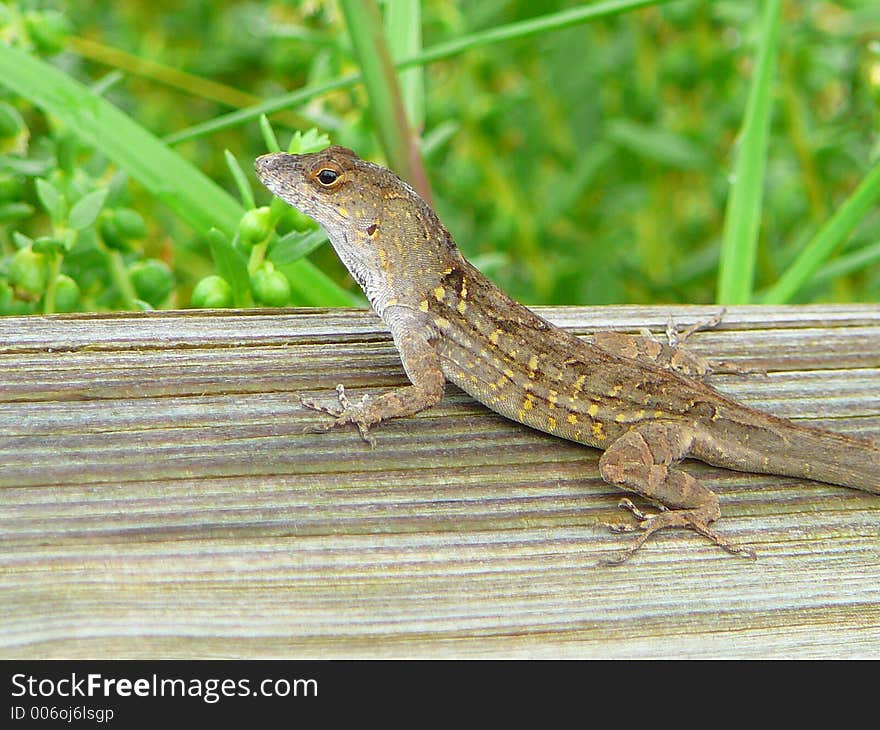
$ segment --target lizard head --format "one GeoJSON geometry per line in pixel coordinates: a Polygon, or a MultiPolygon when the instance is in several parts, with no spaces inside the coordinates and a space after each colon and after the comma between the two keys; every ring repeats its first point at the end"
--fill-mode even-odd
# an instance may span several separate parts
{"type": "Polygon", "coordinates": [[[391,272],[411,272],[427,268],[425,262],[436,260],[453,244],[431,208],[413,189],[390,170],[361,159],[351,150],[338,146],[332,146],[320,152],[300,155],[281,153],[263,155],[255,160],[255,171],[261,181],[270,191],[320,224],[325,230],[333,246],[345,265],[364,290],[374,307],[381,312],[384,301],[403,298],[391,272]]]}
{"type": "Polygon", "coordinates": [[[263,155],[255,160],[255,170],[260,180],[270,191],[319,223],[328,233],[333,242],[342,232],[350,238],[354,230],[366,230],[381,217],[387,203],[386,191],[399,191],[406,188],[415,196],[411,189],[389,170],[363,160],[352,151],[340,146],[331,146],[320,152],[300,155],[281,153],[263,155]]]}

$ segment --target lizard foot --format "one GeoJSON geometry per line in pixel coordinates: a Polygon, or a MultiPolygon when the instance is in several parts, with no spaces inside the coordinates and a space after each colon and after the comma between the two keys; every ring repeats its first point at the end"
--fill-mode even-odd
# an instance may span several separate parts
{"type": "Polygon", "coordinates": [[[334,416],[334,420],[325,424],[309,426],[303,429],[303,433],[321,433],[326,432],[336,427],[348,424],[355,424],[358,428],[362,439],[374,447],[376,442],[369,429],[371,425],[382,419],[370,418],[370,407],[373,399],[368,395],[364,395],[359,403],[355,404],[348,400],[343,384],[337,384],[336,389],[339,406],[320,403],[310,398],[301,396],[299,398],[302,405],[308,408],[334,416]]]}
{"type": "Polygon", "coordinates": [[[704,320],[698,321],[688,326],[681,328],[675,324],[670,314],[665,332],[669,347],[673,349],[672,368],[696,377],[703,377],[713,374],[758,375],[766,376],[766,370],[740,365],[730,361],[706,358],[701,357],[682,348],[688,339],[697,332],[715,328],[723,319],[727,310],[723,307],[718,313],[704,320]]]}
{"type": "Polygon", "coordinates": [[[656,531],[668,528],[684,528],[691,529],[707,538],[729,553],[754,559],[756,556],[754,552],[731,543],[709,527],[709,521],[701,509],[691,509],[669,510],[663,507],[659,513],[647,514],[638,509],[630,500],[625,498],[618,505],[633,514],[639,524],[606,524],[614,532],[642,532],[628,548],[614,556],[600,561],[602,565],[619,565],[630,559],[647,541],[656,531]]]}
{"type": "Polygon", "coordinates": [[[596,332],[593,337],[594,345],[611,353],[637,360],[647,360],[658,366],[696,378],[703,378],[714,373],[731,373],[736,374],[763,373],[763,371],[722,360],[707,359],[689,350],[684,344],[696,332],[714,327],[722,320],[726,310],[721,310],[718,314],[708,319],[699,321],[686,327],[679,328],[670,317],[666,326],[665,341],[653,335],[647,328],[643,328],[640,335],[632,335],[611,331],[596,332]]]}

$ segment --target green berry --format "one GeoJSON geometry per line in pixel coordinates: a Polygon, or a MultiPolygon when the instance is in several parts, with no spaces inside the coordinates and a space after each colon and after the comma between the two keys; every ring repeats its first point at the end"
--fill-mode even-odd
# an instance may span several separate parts
{"type": "Polygon", "coordinates": [[[128,208],[119,208],[114,211],[114,221],[116,228],[120,235],[129,240],[136,240],[144,238],[147,234],[147,229],[146,224],[142,216],[135,210],[128,208]]]}
{"type": "Polygon", "coordinates": [[[126,240],[117,227],[113,211],[105,210],[99,213],[97,229],[105,245],[109,248],[121,250],[127,250],[130,248],[126,240]]]}
{"type": "Polygon", "coordinates": [[[267,205],[259,208],[249,210],[243,215],[239,224],[239,232],[242,245],[247,249],[266,240],[273,231],[272,218],[270,209],[267,205]]]}
{"type": "Polygon", "coordinates": [[[69,276],[64,274],[59,274],[56,280],[55,301],[55,312],[70,312],[74,311],[78,308],[80,296],[80,289],[76,281],[69,276]]]}
{"type": "Polygon", "coordinates": [[[38,299],[44,292],[48,277],[48,267],[45,255],[33,251],[31,247],[25,247],[15,253],[9,265],[8,276],[9,282],[14,288],[18,296],[22,299],[31,300],[38,299]]]}
{"type": "Polygon", "coordinates": [[[270,306],[283,306],[289,303],[291,292],[290,283],[284,275],[275,269],[271,262],[266,261],[261,266],[251,277],[251,284],[254,297],[257,302],[270,306]]]}
{"type": "Polygon", "coordinates": [[[67,17],[56,11],[49,10],[40,12],[34,11],[26,13],[24,20],[24,25],[31,40],[38,51],[47,54],[53,54],[62,50],[72,29],[71,24],[67,17]]]}
{"type": "Polygon", "coordinates": [[[157,259],[148,259],[134,264],[127,270],[138,297],[155,307],[160,306],[167,298],[173,289],[175,282],[173,273],[168,265],[157,259]]]}
{"type": "Polygon", "coordinates": [[[198,308],[227,308],[232,306],[233,297],[231,287],[227,281],[218,275],[210,275],[199,281],[193,291],[191,299],[191,306],[198,308]]]}

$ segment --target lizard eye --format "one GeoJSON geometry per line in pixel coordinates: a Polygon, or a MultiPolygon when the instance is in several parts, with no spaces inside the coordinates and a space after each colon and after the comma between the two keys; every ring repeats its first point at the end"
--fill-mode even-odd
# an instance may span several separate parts
{"type": "Polygon", "coordinates": [[[317,173],[315,177],[322,186],[327,187],[331,187],[339,181],[341,176],[337,171],[329,168],[324,168],[317,173]]]}

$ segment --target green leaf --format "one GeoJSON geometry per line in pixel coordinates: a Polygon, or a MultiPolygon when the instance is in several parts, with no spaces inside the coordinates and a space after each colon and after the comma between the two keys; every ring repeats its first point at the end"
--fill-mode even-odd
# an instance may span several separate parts
{"type": "Polygon", "coordinates": [[[95,221],[105,202],[108,192],[108,188],[101,188],[85,195],[71,208],[68,222],[70,227],[76,230],[82,230],[92,225],[95,221]]]}
{"type": "Polygon", "coordinates": [[[0,223],[6,224],[32,216],[34,210],[32,206],[26,203],[12,202],[10,203],[0,204],[0,223]]]}
{"type": "Polygon", "coordinates": [[[292,154],[306,154],[319,151],[330,145],[330,141],[326,134],[321,133],[315,128],[311,128],[305,132],[298,131],[294,133],[288,146],[288,152],[292,154]]]}
{"type": "Polygon", "coordinates": [[[326,231],[320,228],[304,233],[296,231],[287,234],[274,243],[270,249],[267,258],[278,266],[290,264],[306,256],[328,241],[326,231]]]}
{"type": "Polygon", "coordinates": [[[252,190],[246,176],[245,175],[234,155],[226,148],[224,154],[227,165],[233,177],[239,192],[239,196],[243,204],[246,209],[251,209],[256,206],[252,190]]]}
{"type": "Polygon", "coordinates": [[[44,209],[49,215],[51,220],[56,224],[62,222],[66,213],[66,202],[63,195],[58,189],[45,179],[39,178],[35,180],[37,196],[44,209]]]}
{"type": "Polygon", "coordinates": [[[215,228],[209,231],[207,237],[215,267],[218,273],[232,288],[232,297],[234,306],[243,307],[249,305],[250,287],[250,278],[247,266],[247,261],[241,252],[235,248],[223,232],[215,228]]]}
{"type": "Polygon", "coordinates": [[[266,115],[262,114],[259,118],[259,124],[265,145],[268,151],[273,153],[280,152],[281,149],[276,136],[266,115]]]}
{"type": "Polygon", "coordinates": [[[35,242],[31,238],[15,230],[12,235],[14,243],[17,249],[22,249],[30,247],[35,242]]]}
{"type": "Polygon", "coordinates": [[[26,176],[39,177],[47,175],[54,167],[54,161],[50,160],[42,159],[21,158],[13,156],[0,155],[0,172],[10,172],[26,176]]]}

